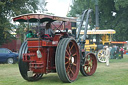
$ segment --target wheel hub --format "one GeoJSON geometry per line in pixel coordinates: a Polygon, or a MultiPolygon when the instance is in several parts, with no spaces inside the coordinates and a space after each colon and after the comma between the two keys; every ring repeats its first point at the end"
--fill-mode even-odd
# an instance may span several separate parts
{"type": "Polygon", "coordinates": [[[74,58],[75,57],[71,56],[69,58],[69,63],[73,64],[74,62],[74,58]]]}

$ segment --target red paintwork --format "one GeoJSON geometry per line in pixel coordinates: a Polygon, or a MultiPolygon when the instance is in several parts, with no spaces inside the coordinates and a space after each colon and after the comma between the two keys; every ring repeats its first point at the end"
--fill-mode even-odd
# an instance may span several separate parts
{"type": "Polygon", "coordinates": [[[55,72],[56,67],[55,69],[55,54],[56,48],[61,37],[67,33],[59,33],[61,34],[57,34],[51,39],[53,40],[47,40],[43,39],[41,40],[40,38],[40,40],[37,38],[30,38],[27,40],[28,46],[28,53],[23,54],[23,60],[24,62],[28,62],[29,64],[29,69],[35,73],[48,73],[52,71],[53,69],[55,72]],[[40,50],[42,55],[42,58],[38,58],[37,55],[37,53],[36,53],[38,49],[38,46],[40,50]]]}
{"type": "MultiPolygon", "coordinates": [[[[61,25],[62,22],[52,22],[51,27],[52,29],[58,28],[59,27],[60,30],[64,30],[65,28],[68,28],[68,30],[71,30],[71,22],[65,22],[65,25],[61,25]],[[53,25],[53,24],[55,24],[53,25]],[[56,25],[54,26],[54,25],[56,25]],[[60,25],[61,25],[61,26],[60,25]]],[[[45,25],[44,25],[45,28],[45,25]]]]}
{"type": "Polygon", "coordinates": [[[115,44],[127,44],[127,42],[123,41],[125,42],[117,41],[113,41],[110,43],[115,44]]]}

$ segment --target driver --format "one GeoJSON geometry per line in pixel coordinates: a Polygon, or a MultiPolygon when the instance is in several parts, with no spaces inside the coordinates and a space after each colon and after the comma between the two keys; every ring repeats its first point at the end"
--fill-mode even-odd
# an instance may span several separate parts
{"type": "Polygon", "coordinates": [[[51,28],[51,23],[49,21],[46,25],[45,30],[45,35],[49,35],[51,37],[55,34],[53,30],[51,28]]]}

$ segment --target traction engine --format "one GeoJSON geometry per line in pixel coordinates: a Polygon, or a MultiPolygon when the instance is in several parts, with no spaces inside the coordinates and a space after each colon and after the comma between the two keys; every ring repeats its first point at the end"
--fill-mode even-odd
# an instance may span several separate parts
{"type": "Polygon", "coordinates": [[[34,81],[38,80],[42,78],[43,74],[52,73],[58,72],[57,73],[60,79],[64,82],[72,82],[76,80],[79,72],[79,69],[83,76],[90,76],[95,73],[97,66],[97,61],[96,56],[92,53],[86,53],[84,49],[85,42],[86,38],[87,30],[89,15],[91,11],[89,8],[89,10],[85,10],[82,16],[82,19],[80,24],[77,30],[79,30],[78,31],[76,35],[76,18],[72,18],[64,17],[53,16],[42,14],[27,14],[18,16],[13,18],[14,21],[23,22],[29,22],[33,23],[37,22],[40,26],[40,23],[49,22],[53,23],[53,22],[57,21],[61,21],[64,23],[59,26],[64,28],[57,28],[57,30],[59,31],[55,32],[54,36],[50,37],[41,37],[40,32],[40,28],[38,27],[39,36],[36,38],[27,38],[26,41],[24,41],[19,51],[19,63],[18,61],[20,73],[23,78],[28,81],[34,81]],[[84,35],[85,36],[83,40],[81,41],[79,38],[79,36],[82,24],[86,13],[87,13],[86,17],[86,21],[84,35]],[[71,28],[66,29],[66,22],[70,22],[71,28]],[[73,30],[72,31],[72,33],[68,33],[69,29],[73,30]]]}

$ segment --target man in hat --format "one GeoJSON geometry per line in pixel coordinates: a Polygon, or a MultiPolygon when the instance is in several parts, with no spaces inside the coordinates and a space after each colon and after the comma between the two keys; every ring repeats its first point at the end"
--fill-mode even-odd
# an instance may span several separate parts
{"type": "Polygon", "coordinates": [[[106,55],[106,66],[109,66],[109,63],[110,51],[108,47],[109,46],[105,46],[106,52],[105,57],[106,55]]]}

